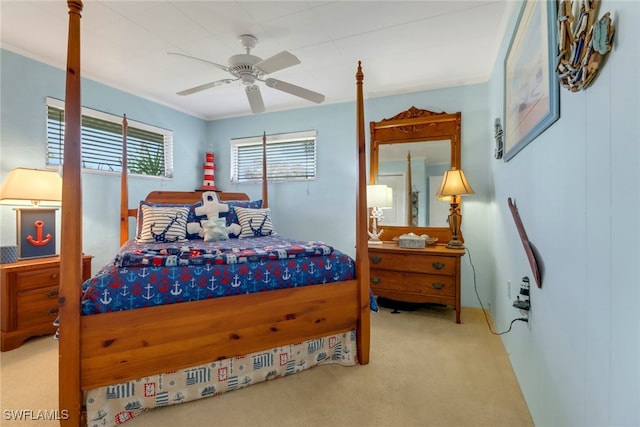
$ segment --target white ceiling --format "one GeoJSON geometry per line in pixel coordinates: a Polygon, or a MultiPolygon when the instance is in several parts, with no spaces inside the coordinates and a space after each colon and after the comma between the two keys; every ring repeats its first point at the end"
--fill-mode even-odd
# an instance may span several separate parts
{"type": "MultiPolygon", "coordinates": [[[[210,64],[166,53],[177,52],[225,65],[229,56],[245,52],[238,40],[239,35],[248,33],[258,37],[258,43],[251,53],[264,59],[286,50],[297,56],[302,63],[268,75],[324,94],[326,104],[355,100],[355,74],[358,60],[363,63],[365,97],[375,97],[487,81],[495,61],[511,6],[509,1],[433,1],[145,1],[85,0],[82,21],[82,72],[83,76],[204,119],[251,115],[243,87],[237,82],[187,96],[178,96],[175,92],[230,76],[210,64]]],[[[67,10],[66,1],[0,0],[1,27],[0,44],[3,48],[63,69],[66,63],[67,10]]],[[[267,112],[312,106],[316,104],[259,84],[267,112]]]]}

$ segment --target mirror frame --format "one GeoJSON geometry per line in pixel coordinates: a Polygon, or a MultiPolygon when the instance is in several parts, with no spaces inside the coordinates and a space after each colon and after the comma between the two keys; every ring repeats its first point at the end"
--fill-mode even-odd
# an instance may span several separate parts
{"type": "MultiPolygon", "coordinates": [[[[461,149],[460,145],[461,133],[461,113],[441,113],[420,109],[414,106],[390,118],[383,119],[377,122],[370,122],[370,184],[375,184],[378,172],[378,163],[380,146],[386,144],[414,142],[424,142],[450,140],[451,148],[451,168],[459,169],[461,165],[461,149]]],[[[433,238],[437,238],[439,243],[447,243],[451,238],[451,232],[449,227],[430,227],[400,226],[382,225],[384,232],[379,239],[387,241],[406,233],[411,232],[418,234],[427,234],[433,238]]]]}

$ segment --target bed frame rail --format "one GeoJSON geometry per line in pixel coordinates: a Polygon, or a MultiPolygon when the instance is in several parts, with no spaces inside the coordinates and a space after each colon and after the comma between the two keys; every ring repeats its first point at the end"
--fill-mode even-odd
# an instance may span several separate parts
{"type": "Polygon", "coordinates": [[[141,373],[148,375],[184,368],[264,350],[278,346],[353,330],[357,325],[359,307],[354,297],[357,290],[357,281],[350,281],[295,289],[289,289],[237,296],[217,298],[185,304],[174,304],[108,314],[108,323],[104,322],[102,314],[82,316],[82,384],[84,390],[142,377],[141,373]],[[189,334],[183,335],[185,329],[189,334]]]}

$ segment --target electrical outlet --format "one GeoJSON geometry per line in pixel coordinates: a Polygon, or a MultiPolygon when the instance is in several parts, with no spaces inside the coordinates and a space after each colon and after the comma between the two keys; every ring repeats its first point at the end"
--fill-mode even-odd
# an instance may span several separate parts
{"type": "Polygon", "coordinates": [[[507,283],[507,296],[510,300],[511,298],[511,280],[508,280],[507,283]]]}

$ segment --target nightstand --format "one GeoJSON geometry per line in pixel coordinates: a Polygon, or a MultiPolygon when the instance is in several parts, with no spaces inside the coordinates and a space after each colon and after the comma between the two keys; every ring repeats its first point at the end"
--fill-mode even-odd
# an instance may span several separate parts
{"type": "Polygon", "coordinates": [[[374,295],[383,297],[398,301],[417,303],[435,303],[453,306],[456,313],[456,323],[460,323],[460,272],[461,258],[465,253],[464,249],[449,249],[444,245],[427,246],[423,249],[400,248],[396,242],[383,242],[383,244],[369,245],[368,249],[370,262],[370,278],[371,288],[374,295]]]}
{"type": "MultiPolygon", "coordinates": [[[[24,260],[0,265],[1,342],[0,351],[7,351],[17,348],[27,339],[34,336],[53,334],[57,328],[53,324],[58,314],[58,294],[60,263],[59,256],[24,260]]],[[[91,256],[84,255],[82,263],[82,273],[83,281],[91,277],[91,256]]]]}

